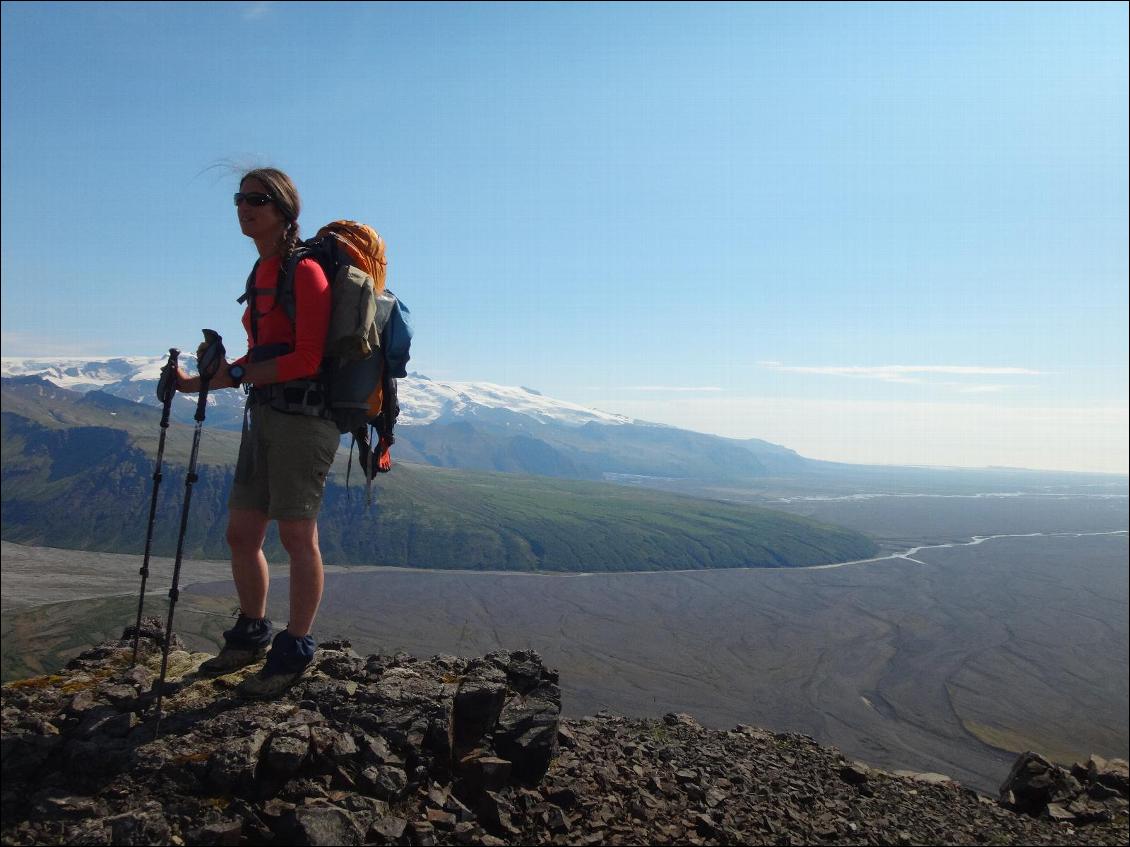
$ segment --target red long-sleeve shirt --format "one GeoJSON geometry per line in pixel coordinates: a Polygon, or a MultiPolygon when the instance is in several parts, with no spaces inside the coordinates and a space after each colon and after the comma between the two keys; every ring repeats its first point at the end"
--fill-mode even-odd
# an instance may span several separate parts
{"type": "Polygon", "coordinates": [[[298,263],[294,276],[295,319],[293,324],[275,295],[281,258],[277,256],[261,261],[257,269],[253,288],[270,290],[252,295],[242,319],[248,338],[249,353],[237,360],[244,365],[248,359],[251,347],[285,343],[293,351],[275,358],[279,382],[314,377],[321,366],[331,310],[331,296],[329,284],[320,266],[313,259],[305,259],[298,263]],[[251,336],[251,307],[257,310],[257,339],[251,336]]]}

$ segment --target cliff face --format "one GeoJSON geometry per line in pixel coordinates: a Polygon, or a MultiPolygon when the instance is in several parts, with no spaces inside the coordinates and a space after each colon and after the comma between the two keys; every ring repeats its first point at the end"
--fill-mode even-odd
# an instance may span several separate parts
{"type": "Polygon", "coordinates": [[[205,680],[194,673],[205,655],[186,653],[174,639],[159,738],[154,738],[152,690],[160,659],[161,623],[152,619],[143,626],[138,666],[129,668],[132,632],[81,655],[63,673],[5,684],[2,697],[2,843],[172,844],[417,844],[908,843],[1127,844],[1126,764],[1095,759],[1068,772],[1029,753],[1020,758],[995,801],[935,774],[895,775],[873,770],[803,736],[779,735],[742,725],[729,732],[705,730],[687,715],[668,715],[660,720],[632,720],[606,713],[576,721],[561,720],[558,678],[533,652],[493,653],[481,658],[359,656],[344,642],[322,643],[310,671],[284,696],[269,702],[242,702],[232,692],[242,674],[205,680]]]}

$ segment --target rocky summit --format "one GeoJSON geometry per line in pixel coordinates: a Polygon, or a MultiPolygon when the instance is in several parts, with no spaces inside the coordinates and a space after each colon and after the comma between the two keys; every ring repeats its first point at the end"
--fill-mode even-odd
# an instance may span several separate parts
{"type": "Polygon", "coordinates": [[[1019,757],[996,799],[978,794],[938,774],[888,773],[848,759],[804,736],[739,726],[729,731],[707,730],[686,714],[639,721],[608,713],[577,720],[562,719],[557,675],[533,651],[497,652],[478,658],[357,655],[345,641],[323,642],[304,677],[278,700],[251,702],[237,698],[234,686],[256,667],[215,679],[197,675],[205,654],[190,653],[173,637],[158,733],[153,698],[164,635],[159,621],[150,618],[142,627],[138,663],[131,667],[133,630],[74,659],[63,672],[5,684],[2,694],[2,843],[7,844],[746,844],[1127,844],[1127,762],[1094,757],[1067,770],[1031,752],[1019,757]]]}

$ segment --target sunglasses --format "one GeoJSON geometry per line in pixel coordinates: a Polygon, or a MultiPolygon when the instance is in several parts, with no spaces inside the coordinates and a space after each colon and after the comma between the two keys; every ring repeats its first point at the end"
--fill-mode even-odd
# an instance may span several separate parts
{"type": "Polygon", "coordinates": [[[236,192],[234,195],[234,204],[238,207],[242,201],[253,207],[261,207],[273,201],[274,198],[269,194],[258,192],[236,192]]]}

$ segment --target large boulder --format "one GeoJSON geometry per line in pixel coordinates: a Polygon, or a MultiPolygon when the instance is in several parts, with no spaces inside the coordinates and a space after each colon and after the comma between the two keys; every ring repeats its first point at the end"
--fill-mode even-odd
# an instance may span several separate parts
{"type": "Polygon", "coordinates": [[[1016,809],[1032,815],[1045,813],[1049,804],[1066,804],[1080,795],[1084,787],[1067,770],[1054,764],[1035,752],[1027,751],[1018,758],[1000,788],[1001,800],[1016,809]]]}

